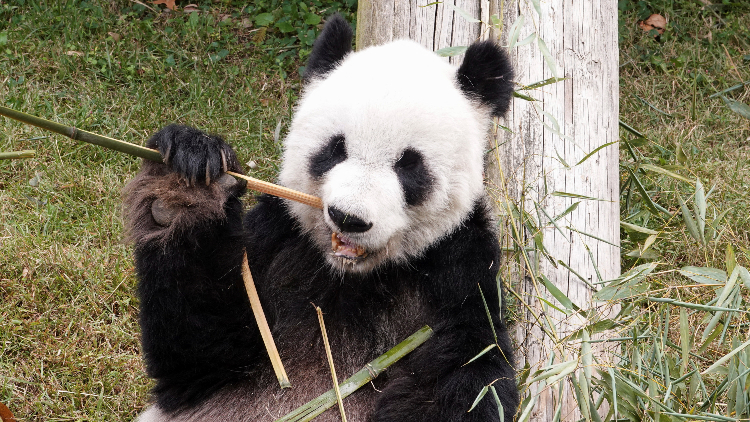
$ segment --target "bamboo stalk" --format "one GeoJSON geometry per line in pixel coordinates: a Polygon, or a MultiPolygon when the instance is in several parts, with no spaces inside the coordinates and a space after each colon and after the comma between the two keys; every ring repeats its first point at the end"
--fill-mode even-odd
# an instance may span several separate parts
{"type": "Polygon", "coordinates": [[[321,308],[317,306],[315,306],[324,342],[326,354],[330,368],[334,390],[341,415],[342,422],[347,422],[346,416],[340,391],[337,378],[336,373],[326,329],[321,308]]]}
{"type": "MultiPolygon", "coordinates": [[[[163,162],[161,155],[158,151],[128,142],[111,138],[58,123],[5,107],[0,106],[0,115],[8,117],[18,121],[45,129],[68,137],[72,139],[100,146],[157,162],[163,162]]],[[[249,188],[258,191],[309,205],[318,208],[323,208],[322,202],[320,198],[278,185],[233,172],[226,173],[246,181],[249,188]]]]}
{"type": "Polygon", "coordinates": [[[4,152],[0,152],[0,160],[5,159],[17,159],[34,158],[36,155],[34,150],[22,150],[24,151],[4,152]]]}
{"type": "Polygon", "coordinates": [[[281,388],[289,388],[291,385],[280,358],[263,310],[257,292],[248,264],[247,253],[243,252],[242,275],[253,313],[260,330],[262,338],[281,388]]]}
{"type": "MultiPolygon", "coordinates": [[[[342,397],[346,397],[376,377],[390,366],[402,358],[429,339],[433,333],[432,329],[428,326],[424,327],[385,353],[369,363],[359,371],[342,383],[339,387],[342,397]]],[[[274,422],[307,422],[318,416],[336,403],[335,391],[331,389],[274,422]]]]}

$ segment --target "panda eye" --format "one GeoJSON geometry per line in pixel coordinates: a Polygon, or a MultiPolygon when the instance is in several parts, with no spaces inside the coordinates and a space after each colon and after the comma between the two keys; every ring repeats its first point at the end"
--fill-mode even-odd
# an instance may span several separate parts
{"type": "Polygon", "coordinates": [[[311,157],[308,170],[316,178],[322,177],[327,172],[340,163],[347,159],[347,154],[345,138],[343,134],[337,134],[330,138],[328,142],[317,152],[311,157]]]}
{"type": "Polygon", "coordinates": [[[406,171],[412,171],[416,170],[421,166],[422,162],[422,155],[417,151],[409,148],[404,151],[401,157],[395,164],[396,169],[406,171]]]}

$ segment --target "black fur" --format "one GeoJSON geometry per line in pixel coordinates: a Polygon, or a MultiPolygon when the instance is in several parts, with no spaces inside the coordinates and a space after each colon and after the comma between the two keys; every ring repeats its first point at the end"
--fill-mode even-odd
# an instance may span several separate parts
{"type": "Polygon", "coordinates": [[[337,134],[330,139],[321,149],[310,158],[308,170],[311,175],[316,179],[320,178],[338,164],[346,160],[348,156],[346,148],[345,138],[343,134],[337,134]]]}
{"type": "Polygon", "coordinates": [[[320,34],[315,41],[304,72],[304,79],[308,81],[314,78],[322,77],[335,68],[342,59],[352,50],[353,30],[347,21],[337,13],[329,18],[320,34]]]}
{"type": "Polygon", "coordinates": [[[433,178],[426,163],[424,163],[424,156],[418,151],[408,147],[403,153],[400,159],[395,163],[394,168],[397,174],[404,193],[405,200],[408,205],[413,206],[419,205],[426,200],[432,187],[433,178]]]}
{"type": "Polygon", "coordinates": [[[467,50],[464,60],[458,70],[457,78],[461,88],[469,97],[477,100],[490,107],[494,116],[501,116],[508,110],[514,89],[513,84],[514,72],[510,60],[505,51],[491,40],[473,43],[467,50]]]}

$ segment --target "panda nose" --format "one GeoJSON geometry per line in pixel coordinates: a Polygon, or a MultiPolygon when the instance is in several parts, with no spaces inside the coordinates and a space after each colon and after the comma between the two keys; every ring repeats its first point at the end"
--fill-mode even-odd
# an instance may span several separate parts
{"type": "Polygon", "coordinates": [[[359,233],[368,231],[373,225],[373,223],[368,223],[357,217],[343,212],[333,207],[329,206],[328,209],[328,214],[331,219],[342,232],[354,232],[359,233]]]}

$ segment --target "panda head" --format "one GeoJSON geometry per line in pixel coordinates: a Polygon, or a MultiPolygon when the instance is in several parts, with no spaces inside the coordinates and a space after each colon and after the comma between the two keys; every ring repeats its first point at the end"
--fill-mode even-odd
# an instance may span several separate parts
{"type": "Polygon", "coordinates": [[[420,255],[425,249],[453,231],[466,219],[483,193],[483,157],[491,117],[503,114],[508,109],[512,91],[512,69],[505,53],[492,42],[478,42],[468,48],[463,64],[457,69],[433,53],[411,41],[399,41],[351,53],[352,29],[340,16],[332,16],[315,43],[306,71],[306,85],[285,141],[280,181],[282,185],[321,197],[324,205],[322,210],[296,203],[287,204],[301,227],[327,257],[329,264],[340,271],[367,272],[389,262],[403,262],[420,255]]]}

